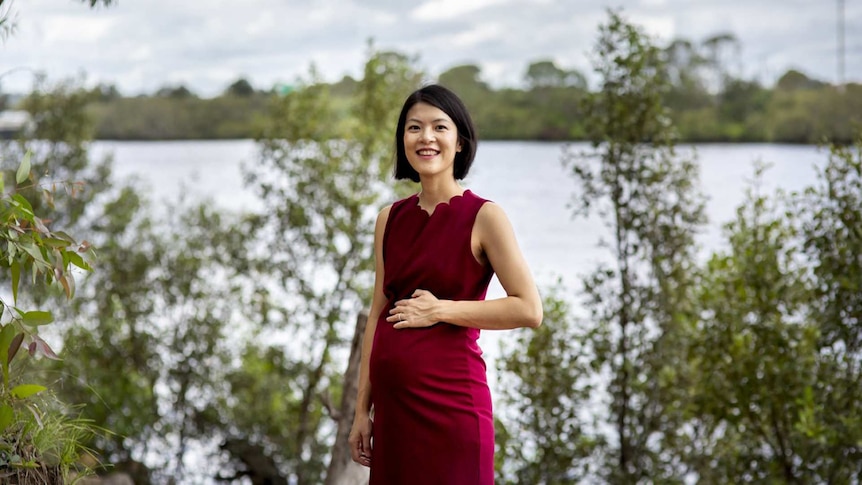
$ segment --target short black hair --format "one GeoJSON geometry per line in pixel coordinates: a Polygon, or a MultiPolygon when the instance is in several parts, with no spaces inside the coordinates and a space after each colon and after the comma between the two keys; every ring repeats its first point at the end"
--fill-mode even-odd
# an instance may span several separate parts
{"type": "Polygon", "coordinates": [[[424,102],[439,109],[451,118],[456,127],[461,149],[455,154],[454,165],[454,177],[459,180],[465,178],[468,173],[474,159],[478,141],[474,124],[466,107],[462,101],[454,92],[440,85],[430,84],[417,90],[407,97],[399,116],[395,137],[396,155],[394,173],[395,179],[409,179],[415,182],[419,182],[419,175],[410,164],[406,156],[404,145],[404,136],[407,112],[417,103],[424,102]]]}

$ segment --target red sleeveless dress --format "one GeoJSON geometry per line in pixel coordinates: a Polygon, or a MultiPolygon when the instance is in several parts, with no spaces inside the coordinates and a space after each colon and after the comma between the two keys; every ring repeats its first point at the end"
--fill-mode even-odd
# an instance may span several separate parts
{"type": "Polygon", "coordinates": [[[477,262],[471,251],[471,234],[478,211],[486,201],[468,190],[436,208],[430,216],[419,207],[417,195],[395,202],[391,208],[383,240],[384,278],[383,290],[387,300],[378,320],[370,360],[371,397],[374,409],[371,475],[370,485],[492,485],[494,481],[494,430],[491,399],[486,377],[486,370],[477,341],[480,330],[441,323],[426,328],[397,330],[385,319],[397,300],[409,298],[416,289],[426,289],[440,299],[455,300],[483,300],[494,270],[477,262]]]}

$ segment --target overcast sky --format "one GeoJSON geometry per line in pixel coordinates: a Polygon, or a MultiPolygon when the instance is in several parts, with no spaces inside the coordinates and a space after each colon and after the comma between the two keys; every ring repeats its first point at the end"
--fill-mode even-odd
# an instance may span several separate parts
{"type": "MultiPolygon", "coordinates": [[[[202,96],[214,96],[239,77],[246,77],[256,88],[268,89],[278,82],[291,84],[307,73],[312,62],[327,81],[336,81],[346,74],[359,77],[367,51],[367,40],[373,38],[378,49],[395,50],[418,58],[418,65],[428,73],[429,80],[449,68],[463,63],[480,65],[483,79],[493,86],[518,86],[529,62],[548,58],[564,69],[575,68],[590,74],[589,56],[607,7],[621,7],[627,19],[641,25],[661,43],[679,37],[698,42],[712,35],[728,31],[740,39],[741,59],[730,66],[747,78],[755,78],[769,84],[789,68],[796,68],[820,80],[837,81],[837,0],[617,0],[613,2],[585,0],[293,0],[118,0],[113,7],[92,10],[77,0],[12,0],[11,8],[17,31],[0,46],[0,87],[5,92],[28,91],[34,79],[30,69],[46,72],[51,80],[84,74],[86,84],[113,83],[125,94],[151,93],[162,86],[183,84],[202,96]]],[[[846,79],[862,83],[862,0],[846,0],[846,79]]]]}

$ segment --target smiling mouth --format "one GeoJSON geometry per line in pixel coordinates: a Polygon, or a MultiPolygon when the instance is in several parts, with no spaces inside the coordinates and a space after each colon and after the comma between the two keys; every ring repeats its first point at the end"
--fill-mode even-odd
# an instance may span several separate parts
{"type": "Polygon", "coordinates": [[[417,151],[417,153],[421,156],[433,156],[439,154],[439,151],[431,149],[422,149],[417,151]]]}

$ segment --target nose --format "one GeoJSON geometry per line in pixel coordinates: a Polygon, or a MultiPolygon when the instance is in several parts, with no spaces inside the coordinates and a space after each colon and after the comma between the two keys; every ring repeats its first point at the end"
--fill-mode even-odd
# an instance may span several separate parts
{"type": "Polygon", "coordinates": [[[434,133],[433,129],[429,128],[425,128],[421,130],[420,135],[420,140],[424,142],[433,141],[434,139],[434,133]]]}

